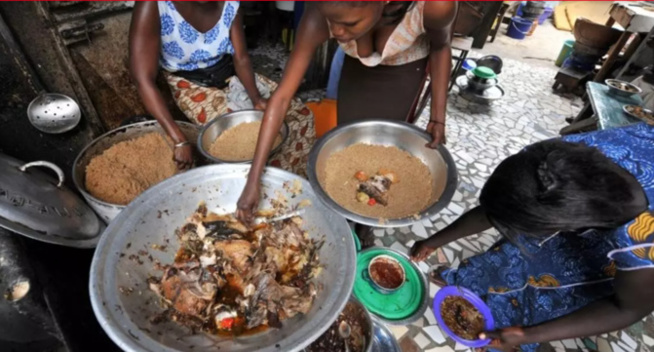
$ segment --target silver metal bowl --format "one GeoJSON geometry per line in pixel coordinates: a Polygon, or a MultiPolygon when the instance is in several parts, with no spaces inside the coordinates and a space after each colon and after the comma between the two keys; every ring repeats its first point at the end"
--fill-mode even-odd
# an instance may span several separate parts
{"type": "Polygon", "coordinates": [[[30,123],[41,132],[53,134],[63,133],[71,130],[77,126],[81,119],[81,111],[79,106],[76,101],[66,95],[55,93],[41,93],[28,105],[27,113],[30,123]]]}
{"type": "Polygon", "coordinates": [[[632,113],[632,109],[637,108],[638,108],[638,106],[632,105],[624,105],[623,108],[624,113],[640,121],[643,121],[650,125],[654,125],[654,112],[651,110],[644,108],[642,108],[642,112],[649,115],[651,117],[643,117],[639,116],[633,112],[632,113]]]}
{"type": "Polygon", "coordinates": [[[387,326],[376,317],[372,316],[371,319],[373,324],[374,330],[374,334],[372,347],[371,352],[401,352],[402,350],[399,345],[393,333],[389,330],[387,326]]]}
{"type": "Polygon", "coordinates": [[[372,319],[368,311],[362,303],[358,301],[354,295],[351,295],[348,304],[353,304],[363,317],[364,324],[361,325],[365,332],[363,332],[366,344],[364,350],[366,352],[372,351],[374,343],[374,328],[373,324],[372,319]]]}
{"type": "MultiPolygon", "coordinates": [[[[224,160],[214,156],[209,153],[211,146],[220,135],[227,130],[240,124],[259,121],[263,121],[264,112],[259,110],[239,110],[241,111],[232,112],[216,118],[205,125],[202,129],[198,138],[197,144],[200,151],[207,159],[215,163],[225,163],[232,164],[251,163],[253,159],[237,161],[232,161],[224,160]]],[[[280,130],[282,141],[279,145],[271,150],[270,154],[271,156],[278,152],[286,141],[289,135],[289,127],[284,121],[280,130]]]]}
{"type": "MultiPolygon", "coordinates": [[[[273,168],[267,168],[262,177],[262,190],[273,197],[276,192],[285,196],[291,206],[307,200],[313,204],[305,209],[303,227],[314,239],[324,236],[325,242],[320,251],[321,262],[325,267],[316,279],[320,289],[310,312],[282,322],[283,327],[248,336],[232,338],[195,334],[173,322],[152,324],[149,318],[162,311],[154,294],[147,289],[147,277],[161,274],[147,258],[141,266],[129,257],[144,249],[156,260],[164,264],[172,263],[178,245],[174,232],[197,207],[201,201],[205,201],[209,210],[220,213],[233,212],[245,184],[249,166],[222,164],[200,167],[172,177],[149,189],[136,199],[110,223],[96,249],[91,268],[89,289],[94,312],[103,329],[120,348],[126,351],[179,351],[212,352],[217,350],[234,352],[255,351],[299,351],[327,330],[348,301],[353,287],[356,262],[355,245],[348,225],[344,218],[326,208],[316,197],[307,181],[287,172],[273,168]],[[301,182],[303,193],[294,197],[283,187],[284,183],[294,180],[301,182]],[[167,245],[166,251],[152,250],[152,244],[167,245]],[[129,287],[135,290],[130,294],[124,294],[129,287]]],[[[261,208],[270,208],[269,198],[261,202],[261,208]]]]}
{"type": "Polygon", "coordinates": [[[457,186],[457,172],[453,159],[445,147],[441,145],[436,149],[431,149],[424,146],[431,141],[431,136],[415,126],[407,123],[384,120],[366,120],[337,127],[326,134],[315,144],[310,153],[308,167],[308,178],[319,199],[324,202],[327,206],[353,222],[376,227],[400,227],[409,225],[422,219],[434,216],[449,204],[457,186]],[[419,159],[426,164],[433,176],[431,180],[433,192],[429,206],[417,215],[401,218],[387,219],[382,223],[377,218],[360,215],[345,208],[333,200],[327,193],[323,187],[325,170],[328,158],[333,153],[359,143],[389,146],[394,146],[406,151],[419,159]]]}
{"type": "MultiPolygon", "coordinates": [[[[369,352],[373,351],[375,342],[375,338],[374,333],[376,332],[373,323],[372,318],[370,314],[363,304],[353,295],[351,295],[346,305],[343,309],[344,311],[347,307],[347,305],[353,305],[355,310],[360,314],[362,319],[358,322],[362,323],[363,334],[365,339],[365,346],[363,350],[365,352],[369,352]]],[[[323,335],[321,335],[315,338],[317,339],[323,335]]]]}
{"type": "Polygon", "coordinates": [[[615,79],[606,79],[605,82],[609,89],[609,93],[617,96],[626,97],[630,97],[636,94],[640,94],[642,91],[642,89],[628,82],[623,81],[615,79]],[[626,86],[632,89],[633,91],[626,90],[621,86],[626,86]]]}
{"type": "MultiPolygon", "coordinates": [[[[94,140],[79,153],[73,165],[73,180],[76,187],[96,213],[107,223],[117,216],[126,206],[105,202],[93,196],[86,190],[85,183],[85,179],[86,167],[93,158],[112,146],[120,142],[139,137],[152,132],[165,133],[157,121],[146,121],[121,127],[108,132],[100,136],[94,140]]],[[[194,144],[199,133],[199,127],[187,122],[175,121],[189,141],[194,144]]]]}

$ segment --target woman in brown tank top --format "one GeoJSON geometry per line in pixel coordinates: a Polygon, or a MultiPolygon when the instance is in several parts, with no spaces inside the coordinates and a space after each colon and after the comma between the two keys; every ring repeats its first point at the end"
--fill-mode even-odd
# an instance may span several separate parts
{"type": "Polygon", "coordinates": [[[410,106],[417,95],[428,61],[430,69],[432,94],[430,119],[427,129],[434,139],[426,147],[435,148],[445,141],[445,112],[449,77],[451,69],[451,47],[452,25],[456,16],[457,6],[456,2],[400,2],[331,1],[308,4],[299,26],[295,47],[291,54],[279,87],[270,98],[266,109],[255,156],[244,191],[239,201],[237,214],[242,220],[249,221],[258,205],[260,190],[260,177],[276,134],[291,100],[301,82],[316,49],[331,37],[335,38],[347,53],[339,84],[338,117],[339,123],[369,118],[406,119],[410,106]]]}

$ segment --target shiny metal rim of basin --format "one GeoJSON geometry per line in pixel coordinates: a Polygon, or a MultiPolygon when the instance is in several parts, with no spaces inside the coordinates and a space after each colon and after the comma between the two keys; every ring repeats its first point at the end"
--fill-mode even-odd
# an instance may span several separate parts
{"type": "MultiPolygon", "coordinates": [[[[303,227],[314,236],[325,236],[325,243],[321,249],[323,270],[315,280],[318,287],[323,287],[309,313],[284,321],[281,329],[271,329],[254,335],[227,339],[198,333],[194,335],[173,322],[152,324],[149,318],[162,311],[153,294],[143,286],[149,276],[160,274],[149,261],[144,259],[144,265],[138,265],[129,257],[143,249],[147,249],[154,260],[164,263],[172,262],[175,254],[174,247],[164,251],[151,249],[153,244],[160,244],[167,238],[175,244],[174,229],[180,227],[201,201],[205,201],[209,209],[219,213],[234,212],[238,198],[245,184],[249,166],[221,164],[200,167],[172,177],[152,187],[128,205],[108,227],[99,243],[92,262],[89,289],[95,315],[105,332],[125,351],[182,351],[211,352],[217,349],[242,352],[249,351],[300,351],[328,329],[348,301],[354,284],[354,271],[350,269],[356,265],[356,252],[349,226],[343,217],[331,211],[318,201],[308,182],[290,173],[274,168],[267,168],[262,178],[262,188],[267,194],[279,193],[286,198],[291,206],[310,201],[312,206],[305,208],[303,227]],[[301,182],[303,193],[298,195],[283,186],[294,180],[301,182]],[[136,290],[127,296],[121,288],[131,287],[136,290]]],[[[270,197],[262,201],[262,208],[270,207],[270,197]]]]}
{"type": "Polygon", "coordinates": [[[431,299],[429,296],[429,283],[426,276],[418,266],[411,260],[409,256],[394,249],[383,247],[370,247],[360,252],[359,256],[374,250],[380,250],[380,249],[394,253],[406,259],[417,273],[424,288],[422,301],[415,313],[408,317],[400,320],[390,320],[382,317],[372,312],[368,312],[373,318],[387,325],[407,325],[414,322],[423,316],[430,303],[431,299]]]}
{"type": "MultiPolygon", "coordinates": [[[[100,150],[94,150],[104,141],[111,138],[121,135],[125,135],[127,139],[136,137],[146,133],[158,131],[163,131],[160,125],[157,121],[144,121],[120,127],[107,132],[96,138],[83,148],[81,152],[76,156],[72,169],[72,176],[74,185],[87,201],[94,209],[106,222],[110,221],[109,217],[109,213],[116,214],[126,207],[125,205],[120,205],[107,202],[99,199],[90,194],[86,189],[84,182],[86,167],[92,158],[100,154],[110,146],[106,146],[100,150]],[[87,154],[92,153],[92,155],[87,154]]],[[[199,127],[189,122],[179,121],[175,121],[183,130],[189,132],[194,130],[199,132],[199,127]]],[[[117,140],[115,143],[121,142],[117,140]]],[[[195,137],[192,141],[195,142],[195,137]]]]}
{"type": "MultiPolygon", "coordinates": [[[[245,123],[259,121],[263,121],[263,112],[258,110],[241,110],[232,112],[213,119],[202,128],[198,137],[197,142],[198,148],[205,158],[215,163],[236,164],[250,164],[252,160],[233,161],[223,160],[210,154],[209,151],[211,144],[205,146],[209,141],[204,141],[206,135],[219,124],[226,124],[212,140],[212,143],[223,133],[227,130],[240,124],[245,123]]],[[[276,154],[282,147],[286,143],[290,133],[288,124],[283,120],[280,132],[282,136],[282,140],[279,145],[271,149],[269,156],[276,154]]]]}
{"type": "Polygon", "coordinates": [[[388,327],[375,316],[371,316],[371,318],[374,330],[374,334],[372,348],[371,352],[400,352],[402,351],[396,339],[388,327]]]}
{"type": "MultiPolygon", "coordinates": [[[[311,150],[307,168],[307,172],[310,183],[318,197],[322,201],[330,208],[353,222],[375,227],[383,227],[390,228],[407,226],[438,213],[449,204],[454,194],[458,181],[458,175],[454,161],[447,149],[442,144],[437,149],[447,168],[447,178],[444,189],[438,200],[415,216],[392,219],[386,219],[382,222],[377,218],[360,215],[345,208],[333,200],[323,188],[318,178],[317,165],[322,148],[333,138],[350,131],[359,129],[363,130],[378,125],[388,127],[410,133],[421,139],[425,144],[431,141],[431,136],[417,127],[408,123],[384,120],[367,120],[351,123],[339,126],[330,131],[317,141],[311,150]]],[[[342,146],[341,150],[359,141],[350,140],[350,144],[342,146]]]]}

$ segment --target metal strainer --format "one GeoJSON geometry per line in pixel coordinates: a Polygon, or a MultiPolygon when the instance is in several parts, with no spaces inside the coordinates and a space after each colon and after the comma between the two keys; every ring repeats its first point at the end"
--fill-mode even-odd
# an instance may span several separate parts
{"type": "Polygon", "coordinates": [[[65,95],[56,93],[41,93],[28,105],[27,113],[30,123],[36,128],[44,133],[57,134],[66,132],[71,130],[81,121],[81,112],[78,104],[71,98],[65,95]]]}

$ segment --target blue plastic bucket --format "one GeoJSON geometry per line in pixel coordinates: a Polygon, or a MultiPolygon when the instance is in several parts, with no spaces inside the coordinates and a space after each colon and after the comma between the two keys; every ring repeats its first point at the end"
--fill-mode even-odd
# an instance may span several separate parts
{"type": "Polygon", "coordinates": [[[526,35],[527,35],[533,24],[533,20],[528,20],[518,17],[512,17],[507,34],[509,37],[520,40],[524,39],[526,35]]]}
{"type": "Polygon", "coordinates": [[[553,14],[553,8],[549,7],[545,7],[544,11],[538,19],[538,24],[541,25],[553,14]]]}

